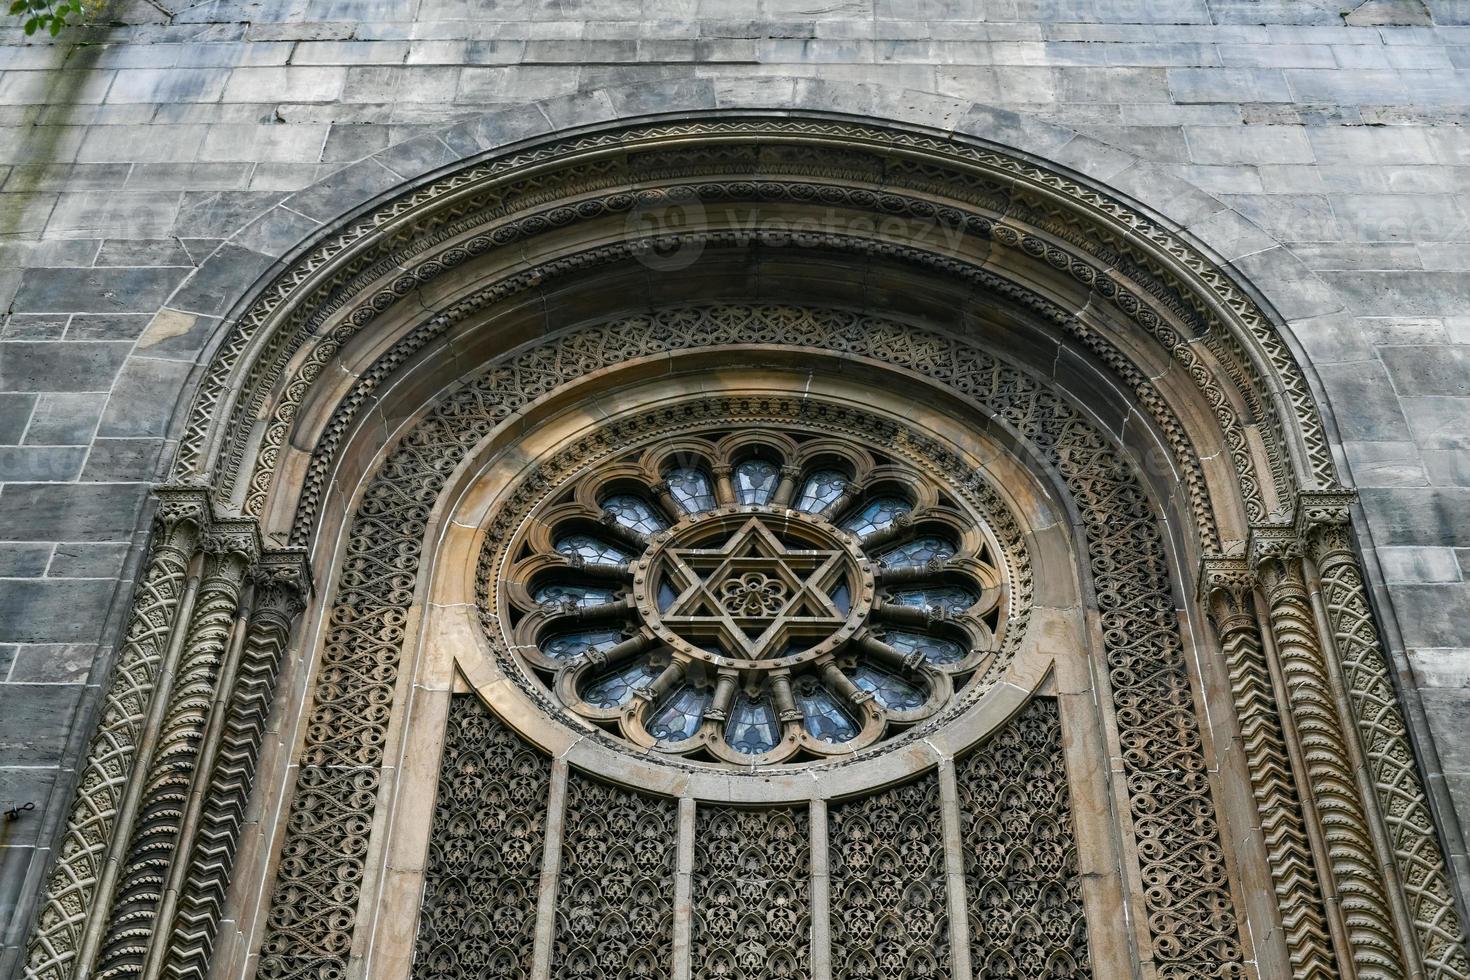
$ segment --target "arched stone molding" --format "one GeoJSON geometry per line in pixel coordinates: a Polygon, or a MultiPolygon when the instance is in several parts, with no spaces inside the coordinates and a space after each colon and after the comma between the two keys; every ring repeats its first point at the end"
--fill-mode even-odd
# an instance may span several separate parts
{"type": "MultiPolygon", "coordinates": [[[[473,157],[469,165],[425,179],[402,195],[361,208],[344,229],[303,250],[230,320],[182,432],[177,474],[207,482],[222,520],[259,519],[269,545],[317,546],[317,571],[325,570],[347,506],[330,506],[332,486],[357,486],[374,468],[380,449],[410,430],[439,392],[504,348],[597,306],[606,316],[613,286],[641,310],[726,296],[712,277],[648,274],[649,250],[702,248],[702,268],[739,275],[724,284],[851,306],[854,286],[865,304],[887,310],[905,296],[912,316],[960,332],[990,327],[992,342],[1051,365],[1041,375],[1059,388],[1081,375],[1073,395],[1123,446],[1166,446],[1144,474],[1167,511],[1176,569],[1212,556],[1241,554],[1254,526],[1288,524],[1300,493],[1335,489],[1330,450],[1307,383],[1275,328],[1244,287],[1161,222],[1070,174],[984,142],[997,117],[980,112],[935,131],[854,124],[828,114],[719,113],[619,127],[585,126],[537,143],[525,140],[566,119],[562,105],[460,127],[440,141],[473,157]],[[900,219],[892,235],[849,224],[836,231],[799,232],[826,194],[840,215],[900,219]],[[693,206],[704,211],[687,229],[644,234],[636,222],[651,209],[693,206]],[[713,210],[773,208],[786,226],[742,229],[713,210]],[[946,228],[959,231],[946,249],[923,239],[946,228]],[[851,282],[829,274],[841,268],[862,270],[851,282]]],[[[1390,835],[1369,827],[1395,945],[1382,975],[1462,976],[1444,952],[1458,928],[1422,787],[1393,704],[1382,707],[1381,685],[1357,683],[1336,704],[1339,725],[1351,733],[1364,713],[1388,714],[1372,777],[1355,786],[1366,812],[1381,804],[1398,822],[1390,835]]],[[[117,737],[107,790],[80,796],[31,960],[35,975],[66,977],[104,942],[127,934],[128,909],[103,922],[113,885],[97,866],[127,863],[129,811],[111,801],[129,771],[151,772],[153,751],[135,722],[117,737]]],[[[1230,666],[1236,709],[1267,711],[1257,658],[1239,654],[1230,666]]],[[[1205,640],[1198,686],[1224,685],[1224,669],[1205,640]]],[[[1226,713],[1206,717],[1212,745],[1229,745],[1238,723],[1226,713]]],[[[1256,786],[1260,821],[1275,825],[1281,790],[1256,786]]],[[[1276,954],[1309,963],[1298,947],[1315,939],[1288,922],[1289,938],[1276,954]]],[[[1291,865],[1323,835],[1304,812],[1291,865]]],[[[175,700],[148,675],[140,699],[161,712],[175,700]]],[[[634,118],[646,107],[624,95],[593,103],[634,118]]],[[[120,975],[153,971],[164,954],[142,950],[120,975]]],[[[1269,765],[1292,767],[1290,719],[1269,765]]],[[[1362,622],[1351,582],[1332,607],[1362,622]]],[[[1269,936],[1282,912],[1261,907],[1247,914],[1269,936]]],[[[1283,897],[1279,852],[1245,860],[1269,868],[1283,897]]],[[[1345,974],[1362,947],[1350,937],[1337,945],[1345,974]]],[[[1332,877],[1312,858],[1330,903],[1332,877]]],[[[1240,778],[1256,758],[1225,763],[1240,778]]],[[[1188,594],[1186,574],[1173,577],[1181,597],[1188,594]]],[[[320,208],[305,196],[287,206],[320,208]]]]}

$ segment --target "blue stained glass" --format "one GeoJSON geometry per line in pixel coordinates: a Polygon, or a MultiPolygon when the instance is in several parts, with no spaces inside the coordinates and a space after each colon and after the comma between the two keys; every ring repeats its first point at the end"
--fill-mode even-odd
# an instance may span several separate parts
{"type": "Polygon", "coordinates": [[[842,616],[846,616],[851,610],[851,591],[847,584],[843,583],[838,585],[830,594],[831,600],[842,616]]]}
{"type": "Polygon", "coordinates": [[[558,635],[545,640],[541,644],[541,651],[545,656],[558,660],[569,660],[591,650],[605,651],[617,645],[624,638],[618,630],[598,630],[577,632],[558,635]]]}
{"type": "Polygon", "coordinates": [[[923,565],[931,560],[952,558],[957,550],[951,542],[935,536],[922,536],[879,554],[878,558],[885,567],[894,568],[923,565]]]}
{"type": "Polygon", "coordinates": [[[803,716],[803,723],[809,733],[819,740],[834,744],[849,741],[858,735],[859,727],[837,698],[815,678],[809,675],[798,680],[794,687],[795,698],[803,716]]]}
{"type": "Polygon", "coordinates": [[[671,495],[687,513],[698,513],[713,509],[715,502],[709,478],[703,470],[689,467],[679,467],[668,471],[664,477],[669,486],[671,495]]]}
{"type": "Polygon", "coordinates": [[[963,613],[978,601],[979,596],[970,590],[954,586],[932,586],[918,589],[895,591],[888,596],[889,600],[899,605],[928,609],[943,609],[953,614],[963,613]]]}
{"type": "Polygon", "coordinates": [[[775,494],[779,473],[778,468],[772,463],[762,460],[748,460],[735,467],[734,478],[736,498],[741,505],[762,505],[768,503],[775,494]]]}
{"type": "Polygon", "coordinates": [[[889,631],[883,638],[886,643],[904,653],[921,652],[927,662],[940,665],[960,662],[966,655],[965,648],[952,640],[920,634],[898,631],[889,631]]]}
{"type": "Polygon", "coordinates": [[[661,581],[659,586],[658,595],[658,607],[661,612],[666,612],[673,604],[677,598],[677,593],[667,581],[661,581]]]}
{"type": "Polygon", "coordinates": [[[653,534],[668,527],[667,521],[647,502],[641,498],[630,494],[620,494],[606,498],[602,503],[603,509],[611,513],[618,524],[644,534],[653,534]]]}
{"type": "Polygon", "coordinates": [[[886,528],[893,524],[899,514],[906,513],[912,510],[912,505],[902,499],[895,497],[879,497],[871,500],[856,513],[843,522],[841,526],[859,536],[864,537],[886,528]]]}
{"type": "Polygon", "coordinates": [[[741,691],[735,698],[724,733],[726,743],[739,752],[752,755],[757,755],[773,750],[780,741],[781,727],[770,699],[766,697],[751,698],[741,691]]]}
{"type": "Polygon", "coordinates": [[[804,485],[795,506],[797,510],[808,513],[818,513],[833,503],[842,493],[848,482],[844,474],[834,470],[821,470],[812,473],[804,485]]]}
{"type": "Polygon", "coordinates": [[[613,708],[621,706],[631,699],[637,689],[647,685],[658,676],[661,670],[645,658],[621,665],[591,681],[582,692],[583,700],[595,708],[613,708]]]}
{"type": "Polygon", "coordinates": [[[865,663],[857,667],[851,675],[852,682],[861,689],[873,693],[875,700],[885,708],[895,711],[911,711],[923,705],[925,699],[922,692],[903,678],[865,663]]]}
{"type": "Polygon", "coordinates": [[[710,693],[708,689],[686,684],[676,690],[657,711],[648,727],[649,734],[660,742],[676,742],[691,738],[697,732],[710,698],[710,693]]]}
{"type": "Polygon", "coordinates": [[[536,591],[533,598],[540,606],[556,609],[570,602],[579,609],[612,602],[616,594],[610,589],[590,586],[570,585],[547,585],[536,591]]]}
{"type": "Polygon", "coordinates": [[[560,553],[569,557],[579,556],[589,563],[605,565],[618,565],[630,561],[633,556],[630,552],[587,534],[572,534],[560,538],[555,545],[555,549],[560,553]]]}

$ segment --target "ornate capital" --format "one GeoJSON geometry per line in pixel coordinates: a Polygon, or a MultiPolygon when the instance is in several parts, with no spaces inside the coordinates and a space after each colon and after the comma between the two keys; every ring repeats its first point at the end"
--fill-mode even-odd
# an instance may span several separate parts
{"type": "Polygon", "coordinates": [[[197,542],[197,535],[201,534],[210,526],[212,515],[208,487],[203,483],[192,481],[160,485],[152,491],[158,504],[152,521],[155,540],[190,551],[197,542]],[[181,532],[187,540],[176,537],[181,532]]]}
{"type": "Polygon", "coordinates": [[[282,617],[288,624],[305,606],[306,600],[313,589],[306,548],[290,547],[265,551],[250,574],[256,590],[254,607],[257,615],[264,614],[282,617]]]}
{"type": "Polygon", "coordinates": [[[1350,509],[1357,497],[1356,491],[1339,489],[1335,490],[1304,492],[1298,494],[1296,512],[1296,528],[1299,539],[1306,544],[1308,552],[1321,570],[1346,562],[1354,562],[1350,509]]]}
{"type": "Polygon", "coordinates": [[[1202,560],[1199,578],[1199,595],[1222,637],[1243,629],[1255,629],[1256,623],[1253,615],[1252,594],[1258,580],[1249,562],[1241,557],[1207,556],[1202,560]]]}

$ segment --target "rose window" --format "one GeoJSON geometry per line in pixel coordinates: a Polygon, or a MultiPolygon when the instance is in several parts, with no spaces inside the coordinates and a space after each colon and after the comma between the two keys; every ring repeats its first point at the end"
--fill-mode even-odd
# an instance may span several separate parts
{"type": "Polygon", "coordinates": [[[980,675],[1000,649],[1008,585],[993,537],[983,518],[926,473],[879,450],[846,441],[757,429],[736,434],[715,432],[659,445],[581,473],[553,492],[524,525],[500,594],[500,623],[524,667],[572,714],[643,749],[704,761],[749,765],[822,759],[851,753],[931,719],[980,675]]]}

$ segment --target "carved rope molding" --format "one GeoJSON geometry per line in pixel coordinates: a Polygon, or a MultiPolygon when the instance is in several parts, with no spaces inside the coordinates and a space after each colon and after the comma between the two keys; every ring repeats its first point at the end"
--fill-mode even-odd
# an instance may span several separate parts
{"type": "Polygon", "coordinates": [[[1293,778],[1293,769],[1277,710],[1277,700],[1267,668],[1252,595],[1258,583],[1246,558],[1205,558],[1200,578],[1200,591],[1226,660],[1241,737],[1294,980],[1331,980],[1338,976],[1323,898],[1316,879],[1314,860],[1293,778]]]}
{"type": "Polygon", "coordinates": [[[1296,532],[1319,575],[1321,598],[1329,628],[1332,651],[1344,679],[1350,716],[1344,720],[1349,730],[1357,733],[1377,798],[1379,817],[1386,829],[1393,862],[1423,958],[1424,974],[1432,980],[1470,978],[1470,963],[1434,821],[1374,620],[1354,550],[1349,508],[1354,496],[1351,492],[1303,494],[1298,503],[1296,532]]]}
{"type": "MultiPolygon", "coordinates": [[[[262,329],[272,334],[238,386],[244,391],[227,429],[241,432],[240,421],[253,415],[293,351],[357,291],[399,264],[382,256],[435,229],[431,204],[457,201],[477,185],[560,154],[569,155],[625,144],[643,145],[698,136],[708,139],[759,134],[842,142],[847,150],[863,147],[904,150],[939,174],[951,181],[959,170],[981,168],[1012,187],[1012,201],[1037,200],[1056,215],[1062,201],[1075,210],[1055,219],[1074,236],[1107,226],[1107,253],[1125,258],[1131,275],[1146,278],[1150,296],[1168,290],[1185,297],[1197,312],[1206,346],[1217,351],[1229,375],[1240,380],[1256,377],[1255,367],[1224,322],[1236,322],[1277,375],[1293,412],[1315,481],[1331,485],[1333,467],[1308,386],[1267,319],[1227,277],[1177,238],[1097,191],[992,150],[875,127],[825,122],[761,120],[653,126],[562,141],[472,167],[399,198],[317,248],[277,281],[234,325],[197,396],[175,472],[200,474],[217,465],[233,473],[241,450],[226,432],[223,449],[212,454],[213,420],[230,396],[234,375],[262,329]],[[402,216],[419,211],[409,228],[402,216]],[[1156,252],[1139,245],[1147,240],[1156,252]]],[[[1290,457],[1280,415],[1270,408],[1270,384],[1246,385],[1246,397],[1266,406],[1267,438],[1278,484],[1286,487],[1290,457]]]]}
{"type": "Polygon", "coordinates": [[[1154,961],[1171,976],[1246,976],[1230,884],[1211,797],[1210,781],[1161,539],[1148,497],[1111,443],[1062,398],[963,341],[873,317],[783,307],[685,309],[566,334],[560,354],[494,366],[442,402],[389,453],[351,522],[343,581],[333,602],[322,662],[261,957],[260,976],[279,978],[335,973],[346,968],[369,841],[363,831],[379,785],[383,730],[388,722],[428,508],[454,466],[481,436],[512,412],[516,399],[550,390],[583,374],[593,353],[612,345],[628,357],[763,336],[815,351],[840,351],[927,374],[1008,422],[1058,467],[1084,516],[1122,742],[1131,817],[1140,842],[1138,853],[1154,961]]]}

